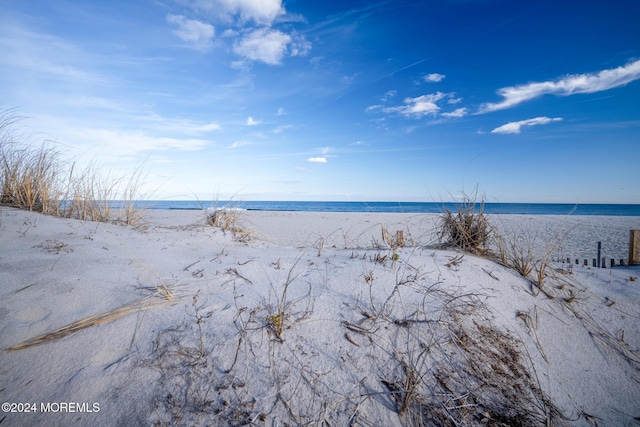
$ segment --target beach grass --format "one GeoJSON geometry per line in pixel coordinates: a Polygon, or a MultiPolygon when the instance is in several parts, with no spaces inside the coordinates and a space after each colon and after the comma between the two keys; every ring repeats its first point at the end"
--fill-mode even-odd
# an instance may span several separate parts
{"type": "Polygon", "coordinates": [[[174,298],[168,298],[166,294],[160,293],[146,296],[132,302],[108,311],[87,317],[45,334],[30,339],[18,344],[9,347],[4,350],[9,351],[13,351],[22,350],[34,346],[60,339],[77,332],[91,327],[111,322],[120,318],[142,311],[162,306],[172,302],[174,298]]]}
{"type": "Polygon", "coordinates": [[[143,176],[143,168],[139,167],[129,174],[118,175],[94,161],[84,168],[79,168],[75,162],[69,162],[64,159],[53,143],[46,141],[39,145],[34,145],[18,135],[14,128],[19,120],[10,109],[0,113],[0,204],[56,216],[80,219],[88,221],[113,222],[131,225],[136,224],[140,220],[144,210],[136,201],[142,199],[144,183],[143,176]]]}
{"type": "Polygon", "coordinates": [[[458,248],[467,251],[477,253],[481,253],[485,252],[486,246],[492,234],[492,229],[487,216],[484,211],[484,198],[478,200],[478,194],[476,192],[470,195],[464,194],[461,202],[456,206],[456,212],[446,209],[441,215],[437,234],[440,241],[450,247],[458,248]]]}
{"type": "Polygon", "coordinates": [[[245,242],[251,239],[251,233],[242,223],[242,211],[240,208],[240,202],[228,201],[222,206],[216,197],[212,207],[204,208],[206,224],[219,229],[225,233],[230,232],[237,241],[245,242]]]}

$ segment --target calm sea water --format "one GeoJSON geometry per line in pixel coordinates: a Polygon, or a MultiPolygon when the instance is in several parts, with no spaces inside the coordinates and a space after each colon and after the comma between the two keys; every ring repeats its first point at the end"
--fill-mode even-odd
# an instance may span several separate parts
{"type": "MultiPolygon", "coordinates": [[[[146,201],[140,203],[148,208],[154,209],[194,210],[212,207],[232,207],[247,210],[282,211],[326,212],[370,212],[393,213],[439,213],[447,209],[454,211],[458,208],[455,203],[413,202],[336,202],[264,201],[233,201],[229,202],[221,201],[216,202],[210,201],[146,201]]],[[[640,216],[640,204],[555,204],[533,203],[485,203],[484,208],[486,213],[493,214],[528,214],[551,215],[579,215],[628,216],[640,216]]]]}

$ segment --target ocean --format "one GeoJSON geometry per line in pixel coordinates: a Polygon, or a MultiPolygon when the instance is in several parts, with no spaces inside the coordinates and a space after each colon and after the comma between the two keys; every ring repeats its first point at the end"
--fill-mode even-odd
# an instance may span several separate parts
{"type": "MultiPolygon", "coordinates": [[[[337,202],[307,201],[177,201],[159,200],[161,201],[141,201],[137,203],[149,209],[192,210],[206,209],[212,207],[228,207],[246,210],[273,211],[335,212],[365,212],[388,213],[440,213],[448,209],[455,212],[458,205],[454,203],[416,202],[337,202]]],[[[584,204],[530,203],[484,203],[484,213],[493,214],[567,215],[608,216],[640,216],[640,204],[584,204]]]]}

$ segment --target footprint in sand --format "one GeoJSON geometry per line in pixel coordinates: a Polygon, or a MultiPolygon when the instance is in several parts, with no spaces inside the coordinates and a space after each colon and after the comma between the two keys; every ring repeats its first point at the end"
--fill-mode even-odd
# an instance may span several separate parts
{"type": "Polygon", "coordinates": [[[44,320],[51,314],[51,311],[46,309],[42,307],[34,307],[19,311],[15,317],[16,320],[27,323],[31,323],[44,320]]]}

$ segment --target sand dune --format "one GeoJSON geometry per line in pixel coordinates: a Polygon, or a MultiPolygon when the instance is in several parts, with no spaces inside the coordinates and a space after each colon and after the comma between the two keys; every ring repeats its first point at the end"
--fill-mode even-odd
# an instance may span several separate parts
{"type": "MultiPolygon", "coordinates": [[[[428,425],[636,425],[640,416],[640,271],[636,268],[597,269],[553,262],[541,287],[488,258],[436,248],[436,216],[400,214],[244,212],[242,219],[251,236],[242,238],[206,225],[201,211],[148,211],[144,225],[137,227],[64,219],[8,208],[0,208],[0,387],[0,401],[12,403],[0,417],[2,426],[95,425],[428,425]],[[381,235],[382,225],[392,233],[403,229],[406,246],[392,249],[381,235]]],[[[589,258],[595,241],[602,241],[609,257],[623,258],[630,228],[640,228],[640,218],[518,216],[492,217],[499,230],[521,236],[540,252],[559,233],[567,236],[555,255],[589,258]]]]}

